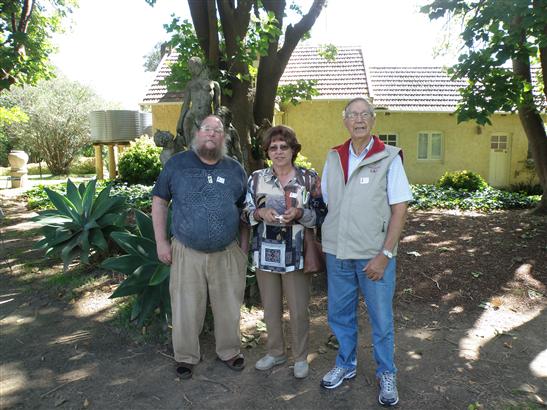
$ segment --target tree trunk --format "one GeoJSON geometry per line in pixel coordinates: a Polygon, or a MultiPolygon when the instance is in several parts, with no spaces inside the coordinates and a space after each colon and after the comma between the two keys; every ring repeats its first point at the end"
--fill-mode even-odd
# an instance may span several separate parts
{"type": "MultiPolygon", "coordinates": [[[[540,183],[543,189],[543,194],[540,203],[534,212],[547,215],[547,137],[542,119],[534,103],[534,98],[532,92],[528,91],[522,101],[517,107],[520,120],[529,142],[530,149],[540,183]]],[[[531,83],[531,74],[529,60],[521,57],[521,59],[512,59],[513,69],[516,76],[531,83]]]]}

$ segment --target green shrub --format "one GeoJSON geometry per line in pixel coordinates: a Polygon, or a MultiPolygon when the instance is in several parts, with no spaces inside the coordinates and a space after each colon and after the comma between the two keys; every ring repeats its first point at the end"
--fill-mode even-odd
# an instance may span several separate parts
{"type": "MultiPolygon", "coordinates": [[[[130,185],[117,181],[112,181],[111,195],[116,196],[124,197],[128,208],[133,208],[145,211],[150,211],[151,207],[151,196],[152,186],[138,185],[130,185]]],[[[36,210],[51,209],[53,205],[48,196],[45,190],[46,186],[42,185],[38,185],[26,191],[25,194],[28,208],[36,210]]],[[[51,190],[62,194],[67,189],[67,182],[49,185],[46,187],[51,190]]],[[[104,188],[109,182],[99,179],[96,186],[98,191],[104,188]]]]}
{"type": "Polygon", "coordinates": [[[514,184],[510,185],[507,191],[512,192],[518,192],[522,193],[526,195],[542,195],[543,193],[543,189],[541,185],[540,184],[522,183],[516,183],[518,184],[514,184]]]}
{"type": "Polygon", "coordinates": [[[436,185],[423,185],[412,185],[413,199],[410,204],[411,207],[422,210],[433,209],[448,209],[471,210],[486,212],[494,210],[528,208],[532,208],[540,201],[540,196],[528,196],[521,193],[513,193],[496,189],[492,187],[487,187],[480,191],[457,190],[452,188],[442,188],[436,185]]]}
{"type": "Polygon", "coordinates": [[[162,165],[159,156],[162,150],[160,147],[156,147],[152,139],[144,135],[135,141],[130,143],[130,147],[123,152],[118,162],[118,168],[121,180],[133,184],[140,184],[149,185],[154,183],[160,173],[162,165]]]}
{"type": "Polygon", "coordinates": [[[94,174],[96,173],[95,164],[95,158],[89,157],[80,157],[74,160],[70,166],[70,171],[69,169],[70,174],[79,175],[83,175],[94,174]]]}
{"type": "Polygon", "coordinates": [[[78,257],[81,263],[88,264],[90,255],[93,251],[106,252],[108,248],[107,240],[112,232],[124,230],[127,208],[124,197],[110,196],[111,185],[107,185],[103,190],[96,195],[96,180],[92,180],[86,184],[82,182],[78,187],[68,178],[66,193],[61,194],[48,188],[43,189],[56,209],[42,211],[33,219],[42,225],[42,232],[44,238],[36,243],[35,247],[39,249],[46,249],[46,256],[61,254],[65,271],[71,261],[78,257]]]}
{"type": "Polygon", "coordinates": [[[129,185],[126,183],[115,181],[112,190],[113,194],[125,197],[129,207],[146,212],[150,212],[151,210],[152,197],[151,193],[153,186],[136,184],[134,185],[129,185]]]}
{"type": "Polygon", "coordinates": [[[42,163],[29,163],[27,166],[28,174],[31,175],[40,175],[40,169],[42,175],[45,174],[51,174],[50,170],[45,162],[40,162],[42,163]]]}
{"type": "Polygon", "coordinates": [[[484,179],[478,174],[471,171],[464,170],[460,171],[447,171],[438,181],[437,185],[444,188],[452,188],[458,190],[464,189],[468,191],[476,191],[481,190],[487,187],[488,185],[484,179]]]}

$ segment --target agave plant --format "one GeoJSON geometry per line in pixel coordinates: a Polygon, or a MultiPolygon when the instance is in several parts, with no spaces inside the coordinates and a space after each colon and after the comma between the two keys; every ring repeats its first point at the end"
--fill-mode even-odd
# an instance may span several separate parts
{"type": "Polygon", "coordinates": [[[132,295],[137,295],[131,314],[130,320],[137,320],[137,325],[142,326],[152,313],[159,309],[161,317],[167,321],[171,313],[169,287],[170,266],[164,264],[158,259],[153,227],[151,217],[141,211],[137,210],[135,214],[137,233],[133,234],[128,232],[114,232],[110,237],[128,254],[110,258],[104,261],[101,266],[127,275],[127,277],[118,287],[110,297],[114,298],[132,295]]]}
{"type": "Polygon", "coordinates": [[[75,258],[79,257],[82,263],[88,264],[90,255],[94,251],[108,251],[107,239],[112,232],[124,230],[127,209],[124,197],[110,196],[111,184],[108,184],[96,197],[96,180],[92,180],[86,184],[82,182],[78,187],[68,178],[66,195],[44,188],[55,209],[42,211],[33,219],[41,224],[44,237],[34,246],[39,249],[47,249],[46,256],[60,253],[65,269],[75,258]]]}

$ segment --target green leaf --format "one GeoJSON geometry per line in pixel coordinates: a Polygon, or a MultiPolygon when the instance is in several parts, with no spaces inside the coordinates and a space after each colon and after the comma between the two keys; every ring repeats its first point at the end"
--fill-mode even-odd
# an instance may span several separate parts
{"type": "Polygon", "coordinates": [[[138,267],[133,274],[129,276],[122,282],[111,296],[111,298],[126,296],[133,294],[139,293],[143,290],[148,287],[148,283],[155,270],[156,264],[154,263],[148,263],[138,267]]]}
{"type": "Polygon", "coordinates": [[[80,240],[80,246],[82,251],[81,253],[81,257],[80,259],[82,263],[87,264],[89,263],[90,244],[89,241],[89,231],[85,230],[81,233],[80,240]]]}
{"type": "Polygon", "coordinates": [[[130,318],[130,322],[135,320],[139,317],[142,310],[143,303],[144,297],[144,291],[143,294],[139,295],[136,299],[133,305],[130,318]]]}
{"type": "Polygon", "coordinates": [[[76,211],[81,214],[83,213],[82,201],[82,197],[81,196],[78,189],[72,181],[68,177],[67,184],[67,197],[70,201],[75,207],[76,211]]]}
{"type": "Polygon", "coordinates": [[[87,184],[82,200],[83,213],[85,217],[89,217],[91,213],[91,209],[93,204],[93,200],[95,195],[96,189],[95,190],[97,180],[93,179],[87,184]]]}
{"type": "Polygon", "coordinates": [[[142,236],[151,240],[155,240],[153,225],[151,217],[139,210],[135,211],[136,222],[138,229],[142,236]]]}
{"type": "Polygon", "coordinates": [[[90,243],[94,246],[95,246],[102,251],[107,251],[108,249],[108,244],[101,230],[99,229],[91,229],[89,239],[90,237],[90,243]]]}
{"type": "Polygon", "coordinates": [[[155,286],[146,288],[142,296],[142,305],[139,318],[137,324],[140,326],[142,326],[148,317],[155,309],[159,305],[161,301],[161,296],[160,287],[155,286]]]}
{"type": "Polygon", "coordinates": [[[81,222],[81,217],[76,211],[74,206],[67,198],[56,192],[45,187],[46,194],[47,192],[48,197],[55,207],[61,214],[74,220],[81,222]]]}
{"type": "Polygon", "coordinates": [[[96,220],[98,220],[107,213],[116,211],[120,209],[124,209],[125,198],[121,197],[116,197],[102,196],[104,189],[99,195],[96,200],[95,204],[91,213],[90,217],[96,220]]]}
{"type": "Polygon", "coordinates": [[[66,270],[71,261],[75,259],[81,252],[79,245],[78,247],[79,239],[76,235],[62,248],[61,253],[61,257],[63,262],[63,266],[64,270],[66,270]]]}
{"type": "Polygon", "coordinates": [[[113,232],[111,235],[112,239],[123,249],[128,253],[159,263],[159,259],[157,258],[156,243],[146,238],[137,236],[126,232],[113,232]]]}
{"type": "Polygon", "coordinates": [[[170,266],[169,266],[162,263],[157,265],[157,267],[152,277],[149,282],[149,286],[154,286],[158,285],[168,278],[169,278],[170,272],[170,266]]]}
{"type": "Polygon", "coordinates": [[[78,187],[78,189],[81,199],[84,196],[85,192],[85,187],[86,189],[85,183],[82,182],[78,187]]]}
{"type": "Polygon", "coordinates": [[[147,262],[143,259],[132,255],[124,255],[122,256],[112,257],[106,260],[101,263],[101,268],[108,269],[128,275],[133,274],[138,267],[147,262]]]}
{"type": "Polygon", "coordinates": [[[85,231],[88,231],[95,228],[100,228],[100,225],[94,220],[90,220],[90,221],[86,223],[83,227],[84,232],[85,231]]]}
{"type": "Polygon", "coordinates": [[[56,227],[60,225],[63,225],[64,223],[72,221],[72,218],[62,215],[49,215],[45,216],[39,215],[31,219],[41,225],[47,226],[51,226],[56,227]]]}

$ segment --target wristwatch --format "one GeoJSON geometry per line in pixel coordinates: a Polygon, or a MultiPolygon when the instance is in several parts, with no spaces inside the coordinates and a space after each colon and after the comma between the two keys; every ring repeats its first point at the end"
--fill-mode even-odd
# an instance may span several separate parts
{"type": "Polygon", "coordinates": [[[393,257],[393,253],[390,251],[386,249],[383,249],[382,251],[383,255],[385,255],[388,259],[392,259],[393,257]]]}

